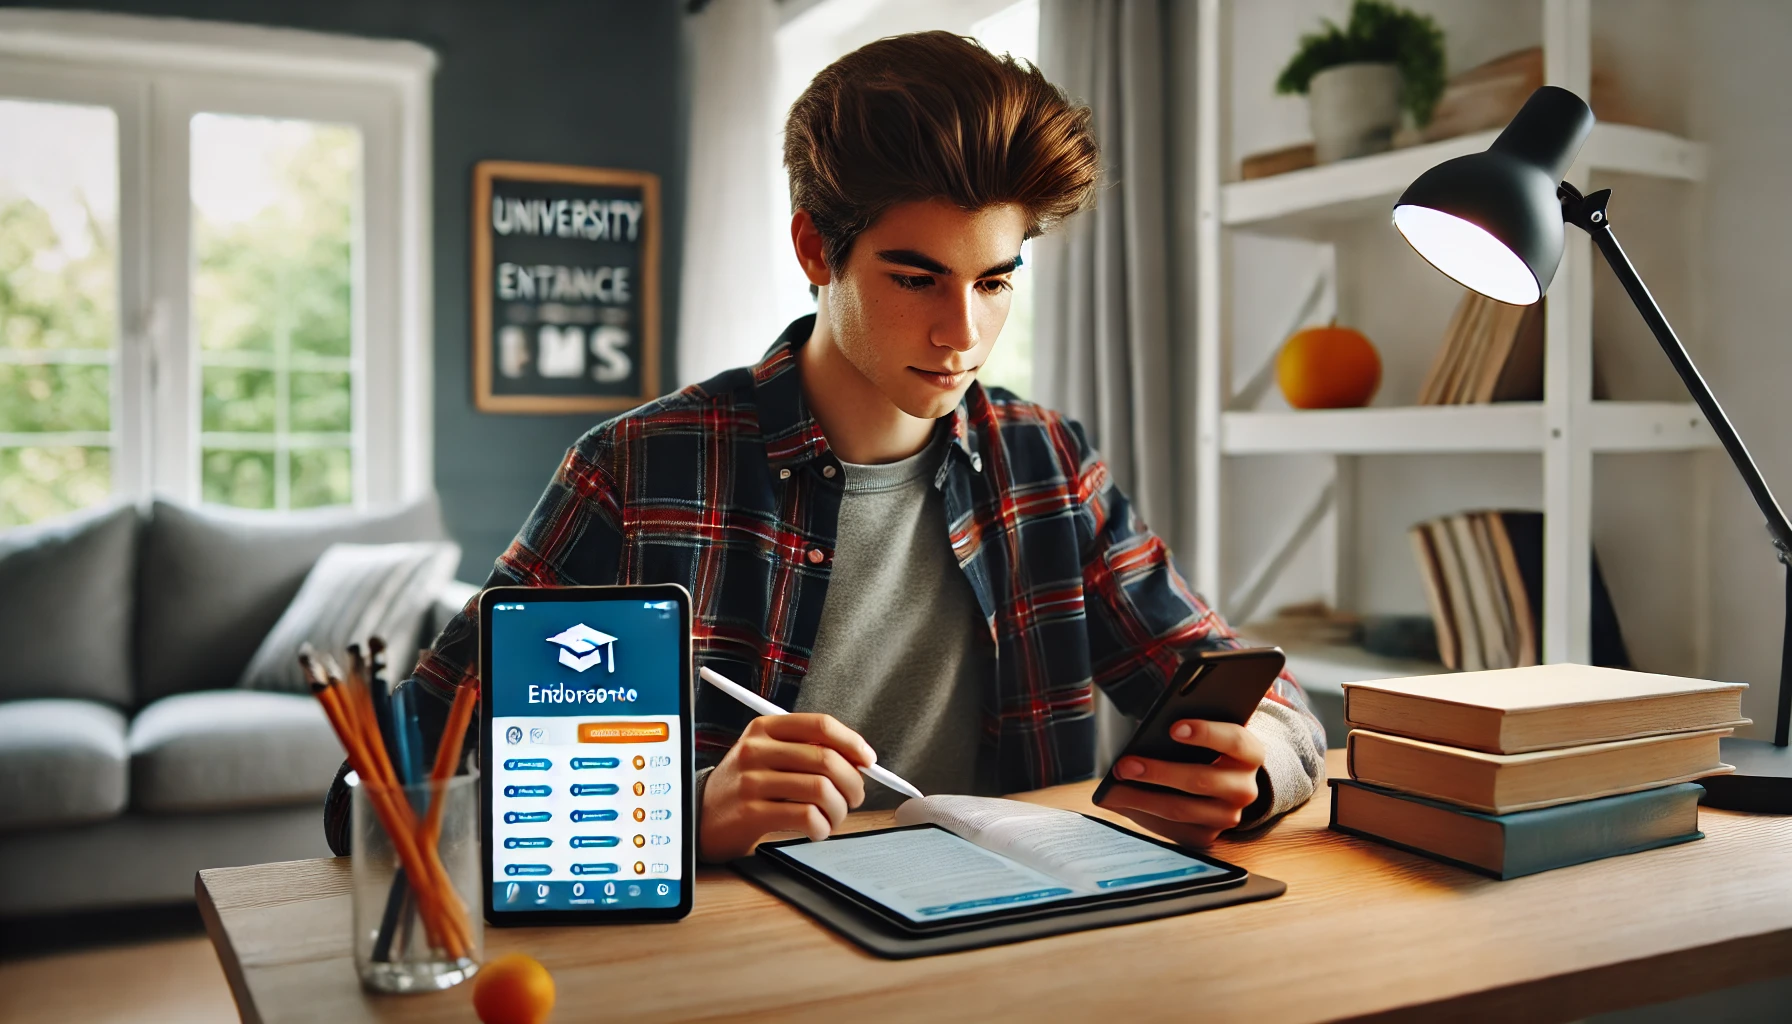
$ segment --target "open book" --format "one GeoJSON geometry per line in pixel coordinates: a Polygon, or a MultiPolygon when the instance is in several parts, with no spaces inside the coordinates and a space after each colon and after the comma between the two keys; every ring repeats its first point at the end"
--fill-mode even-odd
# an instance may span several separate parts
{"type": "Polygon", "coordinates": [[[1243,871],[1142,837],[1073,812],[1002,799],[965,796],[933,796],[905,801],[895,813],[899,829],[841,836],[817,843],[800,842],[760,848],[779,858],[788,858],[812,874],[910,923],[924,923],[993,915],[1050,903],[1097,900],[1106,896],[1156,888],[1181,888],[1241,880],[1243,871]],[[940,828],[908,829],[917,825],[936,825],[940,828]]]}

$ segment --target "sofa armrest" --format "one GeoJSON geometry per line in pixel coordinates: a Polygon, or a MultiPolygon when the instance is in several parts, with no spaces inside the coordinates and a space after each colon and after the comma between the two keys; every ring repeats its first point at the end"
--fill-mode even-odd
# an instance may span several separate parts
{"type": "Polygon", "coordinates": [[[424,643],[432,644],[448,624],[481,589],[479,585],[457,580],[451,580],[440,588],[432,598],[424,643]]]}

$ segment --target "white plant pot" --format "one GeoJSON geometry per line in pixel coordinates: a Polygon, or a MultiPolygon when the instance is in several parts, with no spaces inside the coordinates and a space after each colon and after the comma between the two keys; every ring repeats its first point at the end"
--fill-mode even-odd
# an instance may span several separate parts
{"type": "Polygon", "coordinates": [[[1314,74],[1309,84],[1309,115],[1317,162],[1322,164],[1388,150],[1400,121],[1401,76],[1397,66],[1390,63],[1353,63],[1332,67],[1314,74]]]}

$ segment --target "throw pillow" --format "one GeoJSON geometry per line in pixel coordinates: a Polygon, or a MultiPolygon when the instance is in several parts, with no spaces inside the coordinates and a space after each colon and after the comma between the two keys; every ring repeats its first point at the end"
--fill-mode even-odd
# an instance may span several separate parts
{"type": "Polygon", "coordinates": [[[461,559],[458,545],[445,542],[376,545],[335,544],[323,553],[306,577],[296,596],[254,653],[238,684],[244,688],[300,693],[310,692],[296,659],[302,645],[308,643],[320,651],[335,653],[377,635],[389,645],[389,669],[399,679],[411,670],[427,611],[437,591],[452,579],[461,559]]]}
{"type": "Polygon", "coordinates": [[[233,688],[259,644],[282,615],[320,555],[334,543],[381,544],[449,540],[433,495],[407,507],[369,510],[335,509],[276,512],[181,506],[157,500],[142,535],[138,585],[136,705],[143,706],[169,694],[233,688]]]}
{"type": "Polygon", "coordinates": [[[0,700],[39,698],[84,698],[128,708],[133,699],[132,630],[139,519],[135,507],[125,504],[86,510],[50,521],[0,532],[0,653],[0,700]]]}

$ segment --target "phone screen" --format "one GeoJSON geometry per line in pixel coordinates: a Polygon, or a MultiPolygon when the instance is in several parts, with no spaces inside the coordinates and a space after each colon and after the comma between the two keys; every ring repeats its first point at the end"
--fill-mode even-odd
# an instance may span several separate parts
{"type": "Polygon", "coordinates": [[[552,911],[639,911],[678,907],[685,902],[689,748],[681,723],[688,684],[687,616],[681,601],[627,597],[574,600],[527,597],[528,591],[514,590],[519,598],[490,604],[487,622],[490,710],[487,736],[490,907],[493,914],[552,911]]]}

